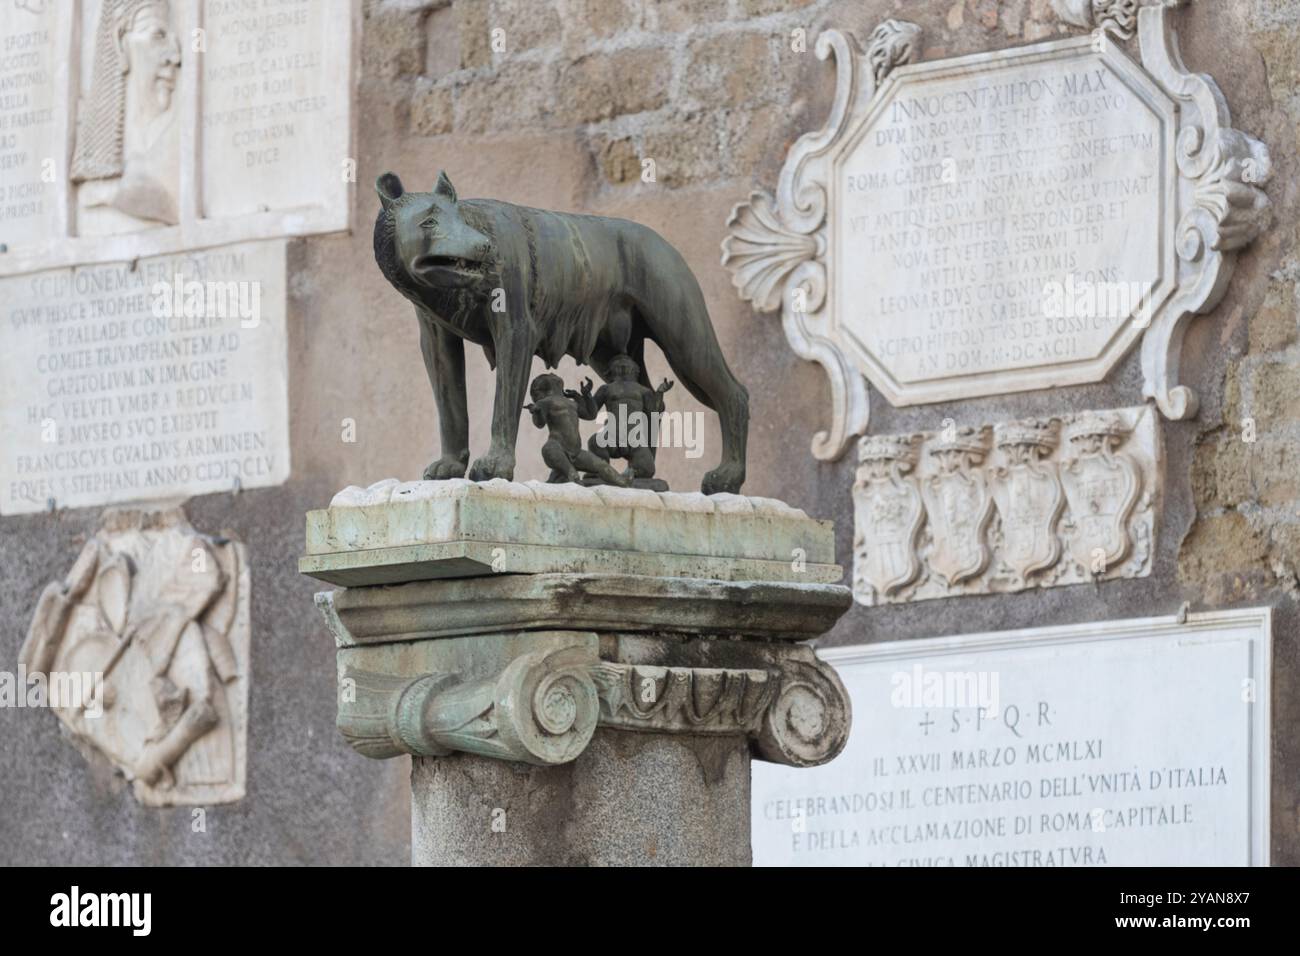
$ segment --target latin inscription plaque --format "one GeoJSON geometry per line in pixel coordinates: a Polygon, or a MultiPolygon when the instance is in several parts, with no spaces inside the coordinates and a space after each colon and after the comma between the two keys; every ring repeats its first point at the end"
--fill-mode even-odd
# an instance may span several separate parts
{"type": "Polygon", "coordinates": [[[0,4],[0,277],[95,263],[111,263],[255,240],[347,231],[356,176],[351,107],[360,0],[6,0],[0,4]]]}
{"type": "Polygon", "coordinates": [[[59,91],[68,87],[67,60],[59,56],[59,38],[62,25],[68,21],[66,5],[23,6],[10,4],[10,9],[0,14],[0,241],[10,246],[56,236],[62,223],[52,165],[67,129],[66,117],[61,116],[59,91]]]}
{"type": "Polygon", "coordinates": [[[780,311],[786,338],[797,355],[823,365],[831,386],[830,426],[813,437],[812,452],[819,459],[836,460],[869,425],[868,382],[896,407],[1100,382],[1139,344],[1143,395],[1171,420],[1195,416],[1198,397],[1178,376],[1185,324],[1213,310],[1226,290],[1238,253],[1268,227],[1271,163],[1266,144],[1232,127],[1226,98],[1210,76],[1187,68],[1179,51],[1172,3],[1128,4],[1120,20],[1083,3],[1073,23],[1097,21],[1091,34],[919,63],[928,46],[919,24],[889,18],[860,40],[834,29],[817,36],[816,54],[837,64],[835,95],[824,127],[801,136],[789,150],[774,193],[755,191],[731,210],[722,259],[740,296],[761,311],[780,311]]]}
{"type": "Polygon", "coordinates": [[[1173,171],[1172,103],[1117,50],[1110,57],[1076,45],[1051,52],[912,66],[898,71],[833,166],[831,267],[833,316],[874,373],[871,378],[896,405],[1099,379],[1137,337],[1158,300],[1169,292],[1173,257],[1170,184],[1173,171]]]}
{"type": "Polygon", "coordinates": [[[755,762],[753,770],[753,845],[755,865],[1019,866],[1265,865],[1268,861],[1270,610],[1248,609],[1169,618],[1124,621],[818,651],[839,672],[852,698],[854,727],[844,753],[826,766],[796,771],[755,762]]]}
{"type": "Polygon", "coordinates": [[[319,0],[280,0],[276,3],[232,3],[228,0],[206,0],[204,10],[210,48],[204,59],[203,134],[203,210],[205,217],[234,217],[276,208],[310,207],[328,196],[345,205],[350,171],[347,144],[351,93],[348,72],[334,67],[348,62],[350,35],[344,28],[350,14],[346,3],[321,4],[319,0]]]}
{"type": "Polygon", "coordinates": [[[0,456],[0,514],[30,513],[56,507],[75,507],[184,496],[281,484],[289,475],[285,309],[285,243],[281,240],[234,245],[186,255],[51,271],[0,280],[0,428],[6,438],[0,456]]]}

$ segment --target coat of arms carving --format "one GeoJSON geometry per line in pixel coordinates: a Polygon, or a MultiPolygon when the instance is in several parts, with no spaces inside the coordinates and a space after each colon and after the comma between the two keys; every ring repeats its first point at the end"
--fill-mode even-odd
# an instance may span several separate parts
{"type": "Polygon", "coordinates": [[[853,491],[855,506],[855,564],[854,591],[862,603],[873,603],[872,598],[892,595],[915,580],[921,569],[917,548],[924,515],[921,493],[915,478],[908,475],[916,465],[916,453],[912,436],[881,436],[865,439],[860,446],[860,463],[853,491]]]}
{"type": "Polygon", "coordinates": [[[1129,520],[1139,500],[1142,488],[1140,470],[1133,458],[1119,449],[1127,439],[1129,432],[1112,415],[1086,415],[1067,430],[1066,439],[1074,455],[1063,465],[1060,476],[1069,503],[1073,532],[1069,545],[1071,558],[1095,574],[1100,574],[1124,561],[1132,549],[1129,520]]]}
{"type": "Polygon", "coordinates": [[[855,598],[868,605],[1020,590],[1146,576],[1151,571],[1162,454],[1154,407],[1147,405],[1102,412],[1087,412],[1053,418],[959,427],[950,420],[941,431],[860,439],[860,475],[855,486],[855,598]],[[921,511],[916,515],[913,491],[919,492],[921,511]]]}
{"type": "Polygon", "coordinates": [[[969,428],[958,430],[954,426],[952,435],[941,437],[928,452],[938,465],[938,472],[922,480],[921,487],[933,540],[927,563],[949,586],[958,585],[981,574],[987,568],[991,555],[986,537],[995,508],[984,473],[979,469],[989,452],[986,431],[969,428]]]}
{"type": "Polygon", "coordinates": [[[993,494],[1000,519],[1003,540],[1002,559],[1017,579],[1024,580],[1054,565],[1061,556],[1061,543],[1056,533],[1057,525],[1064,507],[1065,499],[1055,464],[1044,460],[1057,446],[1059,439],[1059,422],[1034,420],[1000,425],[995,430],[995,442],[1007,459],[1007,464],[995,470],[992,479],[993,494]]]}

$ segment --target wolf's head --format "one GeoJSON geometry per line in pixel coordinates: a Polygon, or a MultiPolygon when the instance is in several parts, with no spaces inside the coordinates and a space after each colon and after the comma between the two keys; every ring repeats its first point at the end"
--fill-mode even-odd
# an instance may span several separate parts
{"type": "MultiPolygon", "coordinates": [[[[399,178],[389,171],[376,180],[376,189],[383,207],[376,232],[378,255],[380,231],[391,234],[392,247],[385,252],[395,256],[396,262],[388,263],[416,285],[447,292],[460,290],[484,292],[492,286],[493,242],[487,234],[467,221],[455,190],[445,173],[440,173],[433,193],[411,193],[405,191],[399,178]]],[[[389,275],[390,281],[397,281],[397,277],[389,275]]]]}

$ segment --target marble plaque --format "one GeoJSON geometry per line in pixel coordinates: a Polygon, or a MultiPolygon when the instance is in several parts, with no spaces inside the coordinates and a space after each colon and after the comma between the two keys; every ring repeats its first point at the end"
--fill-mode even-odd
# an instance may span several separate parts
{"type": "Polygon", "coordinates": [[[1122,54],[1106,57],[1085,43],[925,64],[900,71],[842,148],[831,167],[830,201],[835,212],[829,262],[831,323],[841,330],[871,380],[895,406],[1100,380],[1145,327],[1139,317],[1170,294],[1174,269],[1173,203],[1166,187],[1174,171],[1173,101],[1122,54]],[[1045,288],[1069,279],[1079,286],[1102,284],[1118,293],[1118,306],[1076,310],[1045,308],[1045,288]]]}
{"type": "Polygon", "coordinates": [[[855,729],[843,753],[828,765],[805,771],[755,764],[752,772],[754,865],[1023,866],[1239,866],[1268,864],[1271,610],[1260,608],[1069,626],[820,650],[818,655],[835,666],[851,696],[855,729]]]}
{"type": "Polygon", "coordinates": [[[55,238],[66,228],[66,217],[54,179],[57,170],[52,168],[69,134],[68,113],[63,107],[69,90],[69,65],[60,45],[71,18],[69,3],[25,4],[8,3],[0,7],[0,242],[12,247],[55,238]]]}
{"type": "Polygon", "coordinates": [[[1232,127],[1225,98],[1212,79],[1184,66],[1169,17],[1175,2],[1142,1],[1115,7],[1091,35],[917,63],[923,45],[917,25],[892,19],[878,26],[863,49],[849,35],[829,30],[816,41],[819,57],[834,56],[839,77],[827,126],[798,140],[789,153],[775,195],[758,191],[732,209],[722,255],[740,295],[762,311],[781,311],[787,339],[797,354],[825,366],[832,390],[831,427],[813,437],[816,457],[837,459],[869,424],[868,380],[892,405],[903,406],[1099,382],[1140,342],[1145,397],[1174,420],[1195,415],[1197,396],[1177,379],[1185,322],[1216,307],[1228,285],[1238,251],[1254,240],[1269,222],[1269,201],[1261,188],[1272,175],[1266,146],[1232,127]]]}
{"type": "Polygon", "coordinates": [[[854,485],[854,595],[859,604],[872,605],[972,594],[985,594],[1147,576],[1151,570],[1162,481],[1160,436],[1153,407],[1139,407],[957,428],[951,419],[941,431],[864,437],[859,443],[859,464],[854,485]]]}
{"type": "Polygon", "coordinates": [[[284,240],[227,246],[184,255],[42,272],[0,279],[0,425],[6,440],[0,454],[0,515],[183,496],[281,484],[289,475],[284,240]]]}
{"type": "Polygon", "coordinates": [[[259,239],[348,230],[355,169],[351,107],[359,0],[6,0],[0,12],[0,277],[84,264],[115,262],[259,239]]]}
{"type": "Polygon", "coordinates": [[[350,75],[336,66],[349,63],[351,38],[346,26],[350,14],[347,2],[322,3],[318,0],[292,0],[270,4],[233,4],[226,0],[205,0],[204,9],[209,48],[203,62],[203,216],[210,218],[238,217],[278,208],[310,207],[325,202],[347,203],[349,152],[341,147],[349,141],[350,75]]]}

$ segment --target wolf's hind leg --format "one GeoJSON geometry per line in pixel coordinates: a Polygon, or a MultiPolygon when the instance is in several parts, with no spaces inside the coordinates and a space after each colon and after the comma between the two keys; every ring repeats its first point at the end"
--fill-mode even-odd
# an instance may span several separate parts
{"type": "Polygon", "coordinates": [[[702,491],[707,494],[723,492],[738,493],[744,481],[749,407],[747,390],[732,374],[723,357],[711,327],[707,326],[691,341],[683,342],[674,352],[664,347],[664,352],[674,372],[687,390],[701,403],[717,412],[722,436],[722,452],[720,464],[706,475],[702,483],[702,491]]]}

